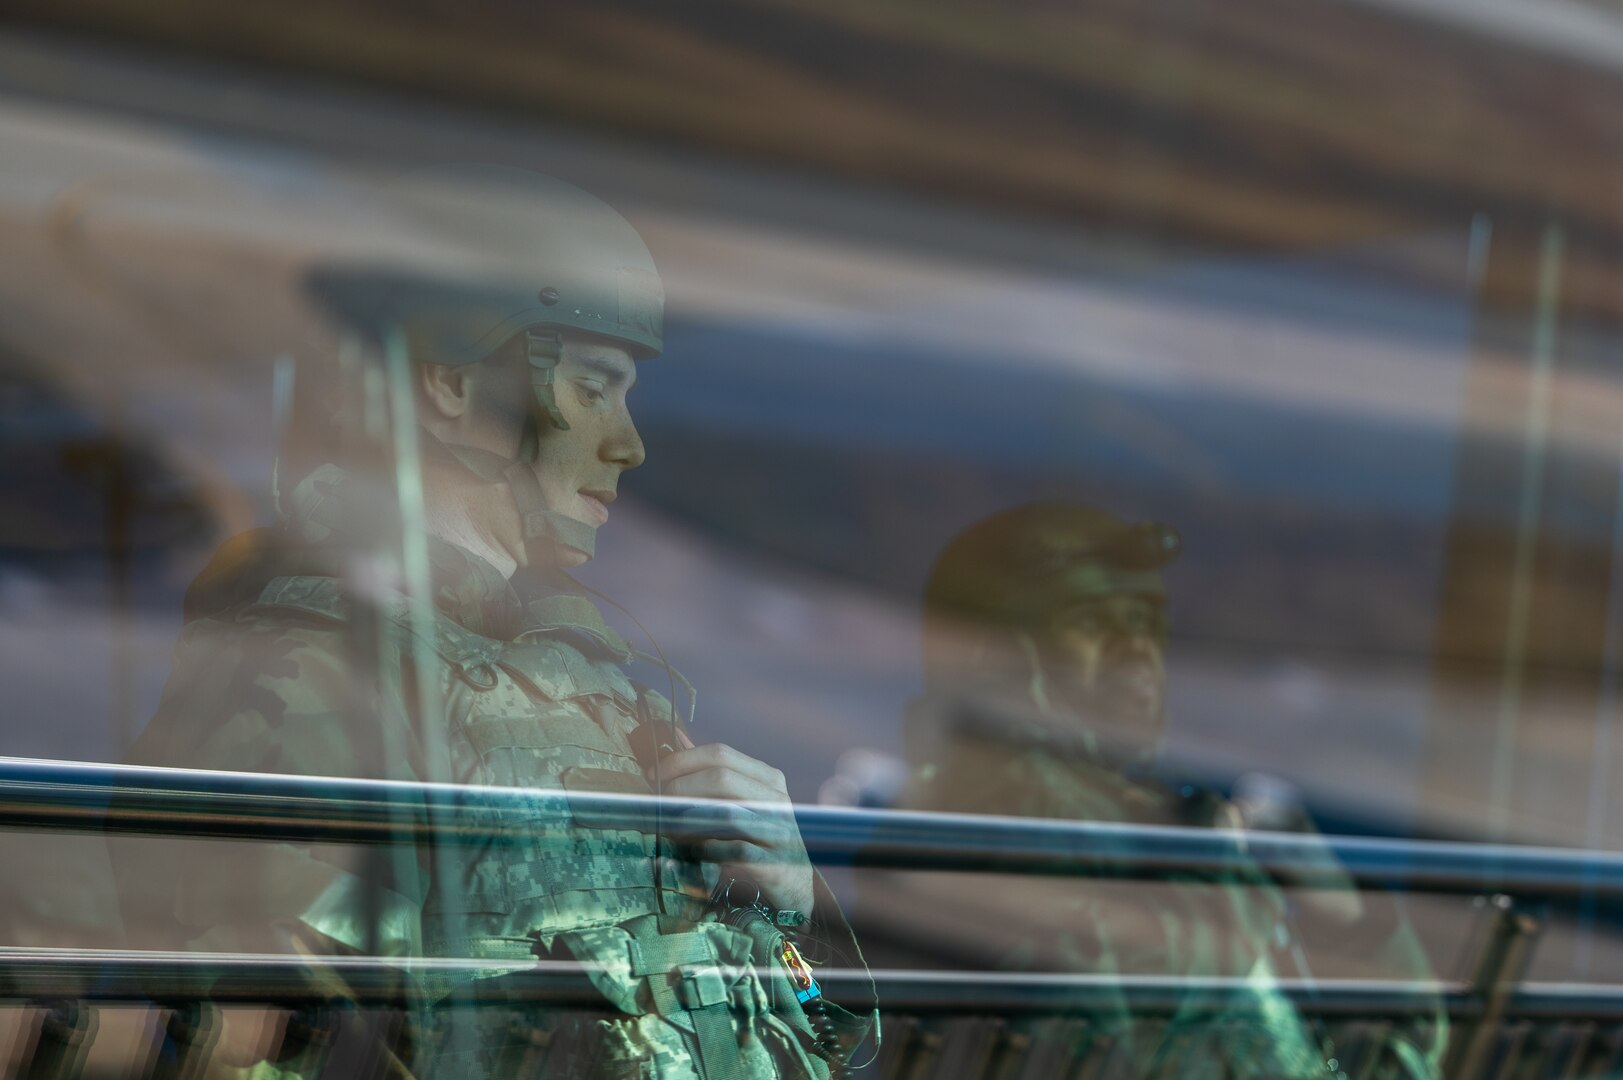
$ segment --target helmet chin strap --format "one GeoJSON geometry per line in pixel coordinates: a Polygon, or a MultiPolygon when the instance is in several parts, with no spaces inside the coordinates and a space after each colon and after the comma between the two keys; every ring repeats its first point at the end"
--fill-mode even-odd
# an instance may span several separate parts
{"type": "Polygon", "coordinates": [[[554,373],[562,357],[562,337],[555,331],[543,328],[524,331],[525,350],[534,402],[533,416],[525,428],[517,458],[509,458],[484,449],[445,443],[424,430],[424,443],[429,451],[454,460],[474,476],[489,483],[507,483],[520,518],[526,550],[532,565],[559,564],[561,549],[568,548],[584,554],[589,559],[595,555],[596,528],[549,508],[533,466],[539,452],[540,425],[544,424],[562,432],[571,427],[559,411],[554,390],[554,373]]]}
{"type": "Polygon", "coordinates": [[[430,435],[425,444],[450,457],[476,477],[489,483],[507,483],[519,514],[526,549],[533,565],[557,565],[561,548],[570,548],[591,558],[595,553],[595,528],[548,508],[538,479],[533,468],[535,437],[528,432],[518,458],[513,459],[482,449],[442,442],[430,435]]]}

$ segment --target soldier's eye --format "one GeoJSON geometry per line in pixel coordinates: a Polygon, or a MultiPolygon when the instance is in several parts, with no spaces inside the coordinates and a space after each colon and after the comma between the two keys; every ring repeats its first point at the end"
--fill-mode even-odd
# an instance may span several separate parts
{"type": "Polygon", "coordinates": [[[602,384],[588,381],[577,382],[582,403],[588,405],[595,404],[603,399],[605,395],[605,388],[602,384]]]}

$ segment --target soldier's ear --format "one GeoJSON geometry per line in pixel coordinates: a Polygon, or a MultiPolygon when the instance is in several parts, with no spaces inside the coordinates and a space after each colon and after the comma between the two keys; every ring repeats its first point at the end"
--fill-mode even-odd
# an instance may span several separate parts
{"type": "Polygon", "coordinates": [[[467,412],[470,404],[470,386],[465,370],[461,367],[430,363],[418,364],[418,389],[425,405],[432,415],[447,419],[458,419],[467,412]]]}

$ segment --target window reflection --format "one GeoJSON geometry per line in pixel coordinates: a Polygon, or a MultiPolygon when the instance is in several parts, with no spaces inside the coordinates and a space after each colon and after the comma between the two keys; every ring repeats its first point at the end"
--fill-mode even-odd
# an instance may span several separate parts
{"type": "Polygon", "coordinates": [[[0,778],[0,1023],[17,1032],[12,1072],[125,1076],[133,1062],[332,1073],[359,1046],[415,1073],[678,1072],[748,1030],[747,1075],[831,1075],[830,1044],[863,1075],[1272,1075],[1609,1075],[1617,1052],[1617,688],[1623,645],[1616,261],[1615,12],[1574,3],[1514,13],[1452,4],[1103,3],[1067,11],[907,5],[597,5],[589,12],[328,10],[294,23],[252,1],[223,24],[167,3],[122,14],[25,10],[0,31],[0,680],[8,693],[0,778]],[[708,954],[592,982],[583,969],[648,929],[713,937],[708,954]],[[712,767],[750,774],[771,822],[685,804],[712,767]],[[673,1037],[655,1018],[696,1012],[729,1019],[673,1037]],[[274,824],[312,799],[332,835],[274,824]],[[95,771],[74,762],[205,769],[205,775],[95,771]],[[863,1035],[870,972],[886,1039],[863,1035]],[[732,832],[784,857],[747,867],[732,832]],[[739,756],[696,769],[691,754],[720,744],[739,756]]]}

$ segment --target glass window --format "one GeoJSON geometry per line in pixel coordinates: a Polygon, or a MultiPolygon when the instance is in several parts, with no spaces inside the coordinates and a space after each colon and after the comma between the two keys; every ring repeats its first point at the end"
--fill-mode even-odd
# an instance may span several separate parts
{"type": "Polygon", "coordinates": [[[1619,1043],[1617,716],[1623,625],[1616,99],[1623,18],[1612,4],[1233,0],[1096,5],[608,3],[546,16],[488,5],[283,12],[253,1],[205,18],[180,1],[124,12],[23,7],[0,28],[0,675],[9,704],[0,727],[0,996],[18,1070],[125,1076],[153,1061],[313,1075],[355,1054],[425,1075],[584,1075],[653,1060],[656,1075],[1182,1075],[1200,1061],[1223,1075],[1607,1074],[1619,1043]]]}

